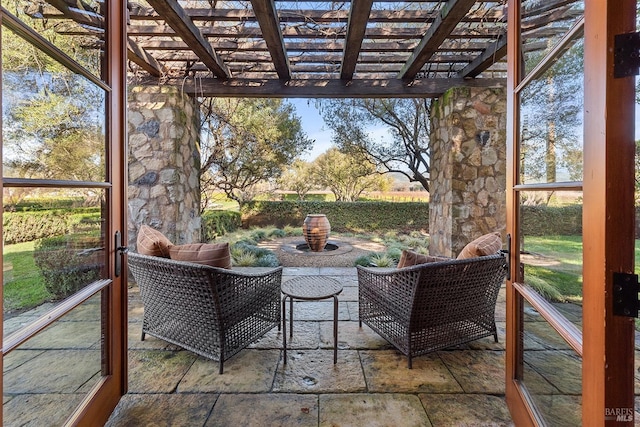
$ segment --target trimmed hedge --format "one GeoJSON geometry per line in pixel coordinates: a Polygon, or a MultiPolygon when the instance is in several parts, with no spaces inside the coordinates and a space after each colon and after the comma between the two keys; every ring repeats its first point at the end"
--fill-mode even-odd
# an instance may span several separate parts
{"type": "Polygon", "coordinates": [[[560,207],[540,206],[522,206],[521,210],[522,220],[522,228],[524,236],[572,235],[582,235],[582,205],[569,205],[560,207]]]}
{"type": "Polygon", "coordinates": [[[314,213],[326,214],[330,222],[332,230],[339,232],[352,232],[390,230],[406,230],[429,229],[429,204],[422,202],[402,203],[380,202],[331,202],[309,201],[253,201],[241,205],[242,224],[244,228],[274,226],[281,228],[288,226],[297,226],[301,227],[306,215],[314,213]]]}
{"type": "Polygon", "coordinates": [[[236,230],[241,227],[241,217],[239,212],[223,210],[213,210],[209,211],[205,211],[201,216],[202,238],[204,242],[212,241],[217,237],[236,230]]]}
{"type": "Polygon", "coordinates": [[[100,228],[101,215],[100,208],[82,208],[79,214],[76,209],[70,210],[58,210],[23,212],[5,212],[3,215],[3,238],[5,244],[11,244],[31,241],[43,238],[63,235],[79,231],[100,228]]]}
{"type": "MultiPolygon", "coordinates": [[[[429,229],[429,204],[422,202],[393,203],[389,202],[326,202],[304,201],[253,201],[243,205],[241,209],[243,228],[274,226],[281,228],[285,226],[301,226],[308,213],[325,213],[330,221],[332,230],[339,232],[349,232],[389,230],[393,229],[403,231],[425,229],[429,229]]],[[[570,205],[561,207],[537,206],[522,206],[522,223],[524,234],[533,236],[556,235],[582,235],[582,205],[570,205]]]]}

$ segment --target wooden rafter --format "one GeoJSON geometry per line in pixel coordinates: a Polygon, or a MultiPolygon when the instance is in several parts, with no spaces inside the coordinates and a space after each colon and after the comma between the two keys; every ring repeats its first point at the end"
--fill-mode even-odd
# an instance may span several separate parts
{"type": "Polygon", "coordinates": [[[347,31],[345,39],[342,63],[340,74],[341,80],[351,80],[355,71],[356,65],[367,26],[373,2],[373,0],[352,0],[351,7],[349,15],[347,31]]]}
{"type": "Polygon", "coordinates": [[[215,76],[222,79],[226,79],[231,77],[230,72],[226,66],[220,59],[214,50],[176,0],[148,0],[148,3],[155,9],[157,13],[164,17],[165,21],[173,30],[193,51],[215,76]]]}
{"type": "Polygon", "coordinates": [[[188,94],[193,96],[216,97],[234,97],[241,96],[264,97],[307,98],[327,98],[378,97],[438,97],[451,87],[461,86],[478,87],[501,87],[505,82],[501,79],[424,79],[407,84],[398,79],[354,80],[348,85],[344,85],[340,80],[332,80],[318,79],[292,80],[288,82],[267,79],[257,80],[230,79],[224,82],[209,78],[210,79],[168,79],[165,84],[178,85],[188,94]]]}
{"type": "Polygon", "coordinates": [[[251,0],[252,8],[260,26],[261,31],[277,73],[281,80],[289,80],[291,76],[290,68],[288,59],[281,30],[279,25],[278,16],[273,0],[251,0]]]}
{"type": "Polygon", "coordinates": [[[506,34],[499,38],[462,70],[458,74],[459,77],[466,78],[476,77],[496,62],[500,61],[506,56],[507,50],[507,45],[506,34]]]}
{"type": "Polygon", "coordinates": [[[157,77],[161,77],[164,71],[164,67],[151,55],[146,50],[142,48],[135,42],[129,38],[127,40],[127,59],[135,63],[150,74],[152,76],[157,77]]]}
{"type": "Polygon", "coordinates": [[[405,79],[413,79],[420,70],[436,51],[446,38],[450,36],[459,22],[475,3],[475,0],[450,0],[442,7],[440,16],[433,23],[399,74],[398,78],[405,79]]]}

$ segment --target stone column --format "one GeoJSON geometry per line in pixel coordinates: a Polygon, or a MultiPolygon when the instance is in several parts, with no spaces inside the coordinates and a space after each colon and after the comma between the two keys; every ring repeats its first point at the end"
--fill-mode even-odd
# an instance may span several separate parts
{"type": "Polygon", "coordinates": [[[429,252],[435,255],[456,256],[468,242],[486,233],[498,231],[504,234],[506,223],[506,94],[505,89],[452,88],[433,104],[431,115],[430,164],[430,200],[429,209],[430,243],[429,252]]]}
{"type": "Polygon", "coordinates": [[[129,247],[134,249],[138,230],[141,224],[147,224],[161,231],[175,244],[199,242],[201,238],[200,197],[199,172],[200,168],[199,141],[199,110],[195,101],[173,87],[137,86],[129,89],[128,100],[128,133],[129,137],[128,160],[129,175],[128,198],[128,219],[129,247]]]}

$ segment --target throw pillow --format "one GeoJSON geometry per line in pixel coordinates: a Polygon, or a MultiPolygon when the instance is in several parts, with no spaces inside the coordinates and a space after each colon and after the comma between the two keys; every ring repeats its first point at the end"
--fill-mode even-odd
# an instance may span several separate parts
{"type": "Polygon", "coordinates": [[[146,225],[142,225],[138,233],[137,240],[137,252],[144,255],[164,257],[167,258],[170,256],[169,251],[173,245],[170,240],[159,231],[154,229],[151,227],[146,225]]]}
{"type": "Polygon", "coordinates": [[[495,232],[486,234],[474,240],[466,245],[456,259],[463,259],[496,254],[502,247],[502,242],[500,232],[495,232]]]}
{"type": "Polygon", "coordinates": [[[412,266],[420,264],[435,262],[447,261],[450,259],[445,257],[431,256],[422,254],[409,250],[403,250],[398,263],[397,268],[400,268],[412,266]]]}
{"type": "Polygon", "coordinates": [[[176,245],[170,248],[170,255],[171,259],[179,261],[186,261],[211,266],[220,268],[231,269],[231,260],[229,247],[228,243],[213,244],[197,243],[192,244],[176,245]]]}

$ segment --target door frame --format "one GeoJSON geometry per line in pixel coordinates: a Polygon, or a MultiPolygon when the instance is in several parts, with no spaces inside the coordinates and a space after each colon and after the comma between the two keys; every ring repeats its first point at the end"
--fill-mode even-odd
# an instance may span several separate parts
{"type": "MultiPolygon", "coordinates": [[[[635,233],[634,184],[635,78],[613,78],[614,35],[635,31],[636,0],[585,0],[584,43],[585,94],[584,103],[584,176],[582,184],[583,196],[583,303],[582,358],[582,425],[633,425],[634,403],[634,364],[635,324],[633,319],[613,315],[613,272],[633,274],[635,233]],[[616,414],[632,414],[622,422],[616,420],[616,414]]],[[[520,160],[518,126],[520,121],[516,88],[524,76],[521,51],[520,20],[521,0],[508,0],[507,157],[507,232],[513,236],[510,252],[511,280],[507,281],[506,399],[516,425],[538,425],[544,423],[521,381],[523,375],[522,362],[524,352],[522,338],[524,297],[516,288],[521,279],[519,245],[520,238],[519,191],[518,187],[520,160]]]]}

